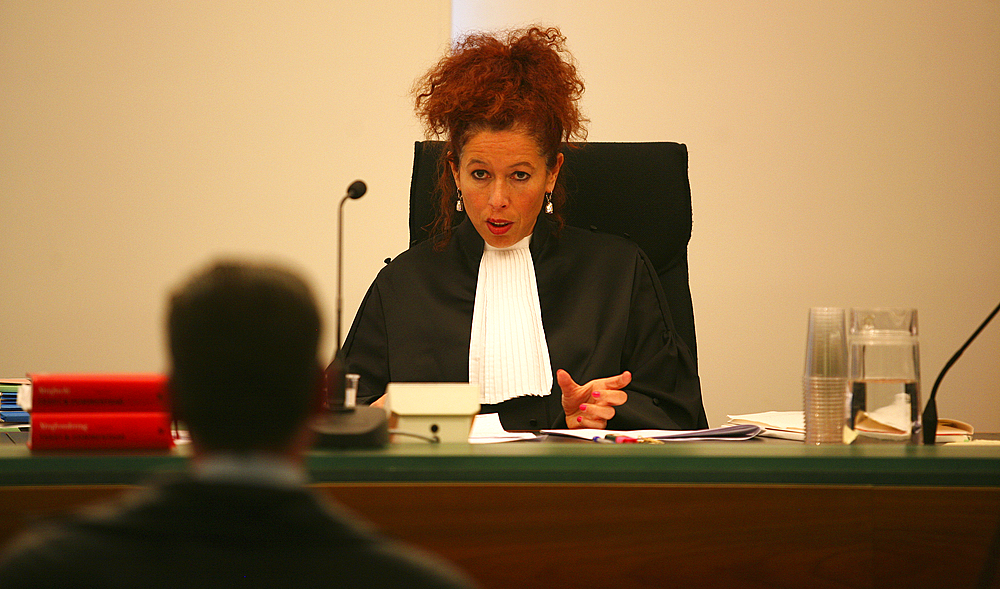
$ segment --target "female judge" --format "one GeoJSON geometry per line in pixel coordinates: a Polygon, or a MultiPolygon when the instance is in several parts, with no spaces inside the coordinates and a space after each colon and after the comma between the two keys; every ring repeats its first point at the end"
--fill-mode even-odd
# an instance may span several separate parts
{"type": "Polygon", "coordinates": [[[498,413],[505,429],[584,428],[633,429],[693,429],[707,427],[696,367],[690,352],[676,332],[656,274],[646,256],[630,240],[565,226],[561,212],[567,197],[558,176],[568,141],[586,139],[585,122],[577,103],[585,88],[558,29],[532,28],[498,34],[475,34],[462,40],[416,83],[416,110],[430,134],[446,140],[439,182],[440,200],[431,238],[402,253],[381,270],[363,301],[342,349],[346,371],[360,374],[358,402],[379,403],[388,382],[470,382],[480,386],[482,413],[498,413]]]}

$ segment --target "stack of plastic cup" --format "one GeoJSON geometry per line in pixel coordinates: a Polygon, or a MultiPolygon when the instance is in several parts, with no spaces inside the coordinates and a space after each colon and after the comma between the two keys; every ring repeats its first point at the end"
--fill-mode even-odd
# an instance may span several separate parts
{"type": "Polygon", "coordinates": [[[844,431],[849,394],[848,363],[845,312],[844,308],[818,307],[810,309],[803,381],[805,440],[806,444],[844,444],[844,431]]]}

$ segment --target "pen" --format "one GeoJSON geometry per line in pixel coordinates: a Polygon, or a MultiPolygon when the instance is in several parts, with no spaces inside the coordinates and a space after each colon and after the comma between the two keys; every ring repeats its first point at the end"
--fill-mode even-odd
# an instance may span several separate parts
{"type": "Polygon", "coordinates": [[[638,439],[630,437],[621,435],[611,434],[606,434],[605,439],[610,441],[614,443],[636,443],[638,439]]]}
{"type": "Polygon", "coordinates": [[[592,439],[593,442],[600,443],[614,443],[613,441],[601,436],[594,436],[592,439]]]}

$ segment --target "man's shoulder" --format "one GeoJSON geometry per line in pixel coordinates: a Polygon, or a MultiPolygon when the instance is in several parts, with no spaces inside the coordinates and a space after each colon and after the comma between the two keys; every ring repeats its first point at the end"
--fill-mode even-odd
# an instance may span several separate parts
{"type": "MultiPolygon", "coordinates": [[[[37,525],[14,541],[0,561],[0,578],[23,578],[29,586],[47,586],[34,581],[55,582],[76,577],[104,578],[114,575],[127,580],[158,579],[138,586],[164,586],[184,578],[212,578],[219,582],[228,575],[251,574],[254,578],[277,581],[294,571],[329,584],[356,578],[364,582],[342,586],[384,586],[443,587],[464,587],[461,576],[448,565],[415,549],[385,539],[335,504],[327,502],[309,489],[259,487],[247,485],[204,483],[183,479],[141,489],[115,500],[37,525]]],[[[194,586],[207,586],[195,580],[194,586]]]]}

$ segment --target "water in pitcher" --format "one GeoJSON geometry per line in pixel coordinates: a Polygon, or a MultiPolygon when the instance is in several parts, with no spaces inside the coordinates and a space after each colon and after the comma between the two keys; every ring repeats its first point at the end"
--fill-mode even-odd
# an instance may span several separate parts
{"type": "Polygon", "coordinates": [[[851,397],[847,425],[856,436],[855,441],[881,440],[917,444],[921,442],[919,348],[917,333],[916,311],[912,309],[852,309],[849,329],[851,397]]]}
{"type": "Polygon", "coordinates": [[[858,436],[856,442],[860,443],[873,440],[884,440],[919,444],[921,437],[919,382],[885,379],[872,379],[852,382],[851,389],[851,408],[847,424],[858,436]]]}

